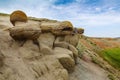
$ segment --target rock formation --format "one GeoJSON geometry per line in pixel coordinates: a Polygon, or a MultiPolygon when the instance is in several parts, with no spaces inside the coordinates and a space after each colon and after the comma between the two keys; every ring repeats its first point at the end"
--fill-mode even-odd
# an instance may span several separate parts
{"type": "Polygon", "coordinates": [[[67,21],[59,22],[61,21],[53,22],[46,21],[34,23],[34,21],[28,20],[28,22],[26,22],[26,15],[24,14],[19,11],[16,11],[11,14],[10,19],[11,23],[15,26],[10,28],[9,27],[9,32],[1,31],[0,34],[0,44],[3,43],[0,47],[0,80],[69,80],[69,74],[67,73],[71,73],[73,72],[77,62],[78,52],[76,48],[77,42],[78,44],[79,36],[80,34],[76,33],[76,35],[72,35],[73,32],[74,34],[73,27],[73,26],[71,22],[67,21]],[[25,41],[23,45],[21,47],[21,42],[22,44],[24,40],[25,41]],[[33,42],[35,40],[38,42],[33,42]],[[38,45],[39,43],[39,47],[38,45]]]}
{"type": "Polygon", "coordinates": [[[18,10],[14,11],[13,13],[11,13],[10,17],[10,21],[15,27],[15,24],[17,21],[22,22],[27,22],[27,20],[28,20],[26,15],[23,11],[18,10]]]}
{"type": "MultiPolygon", "coordinates": [[[[75,28],[70,21],[59,21],[46,19],[42,18],[38,19],[34,18],[28,18],[28,20],[24,22],[24,18],[22,22],[21,20],[21,14],[18,13],[14,15],[18,18],[13,19],[14,23],[9,21],[9,15],[6,20],[5,17],[1,18],[0,19],[0,80],[97,80],[109,80],[108,76],[113,77],[111,74],[109,76],[107,72],[109,71],[113,73],[117,73],[117,69],[115,72],[115,69],[106,62],[97,54],[87,47],[91,47],[92,44],[92,49],[96,49],[99,47],[96,47],[94,43],[93,43],[86,37],[82,35],[84,33],[84,29],[80,28],[75,28]],[[18,17],[20,17],[19,21],[18,17]],[[14,26],[11,25],[13,24],[14,26]]],[[[115,79],[118,80],[120,79],[115,79]]]]}

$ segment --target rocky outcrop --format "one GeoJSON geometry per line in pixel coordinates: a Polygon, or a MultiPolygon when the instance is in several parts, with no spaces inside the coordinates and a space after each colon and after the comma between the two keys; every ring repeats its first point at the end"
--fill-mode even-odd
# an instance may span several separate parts
{"type": "Polygon", "coordinates": [[[39,38],[38,37],[38,41],[40,45],[39,47],[35,44],[34,44],[32,40],[28,40],[21,46],[22,41],[16,41],[12,38],[10,36],[8,32],[1,31],[0,34],[1,34],[0,37],[1,38],[0,43],[1,44],[0,49],[0,80],[37,80],[69,80],[69,78],[68,73],[74,71],[75,63],[75,58],[73,55],[74,49],[73,51],[67,48],[60,47],[54,46],[53,47],[55,40],[56,40],[54,35],[50,33],[45,33],[41,34],[39,38]]]}
{"type": "MultiPolygon", "coordinates": [[[[10,23],[9,16],[1,16],[0,14],[0,80],[97,80],[109,80],[109,78],[113,80],[119,80],[119,71],[112,67],[95,52],[100,47],[97,47],[93,41],[97,42],[95,38],[91,39],[82,35],[85,30],[80,28],[81,29],[75,28],[73,26],[70,28],[68,27],[72,26],[70,24],[66,26],[66,20],[64,25],[62,24],[64,26],[60,26],[62,22],[55,20],[51,20],[43,18],[29,18],[28,22],[16,21],[14,26],[10,23]]],[[[109,44],[110,46],[114,46],[112,40],[109,39],[109,44]]],[[[118,41],[117,45],[119,46],[119,39],[115,39],[118,41]]],[[[107,42],[107,41],[103,39],[103,41],[107,42]]],[[[101,38],[100,41],[102,41],[101,38]]]]}
{"type": "MultiPolygon", "coordinates": [[[[74,33],[73,28],[73,26],[71,22],[67,21],[59,22],[61,21],[55,21],[51,22],[47,20],[43,21],[33,21],[29,20],[26,23],[18,20],[15,21],[15,18],[14,20],[15,24],[14,28],[13,26],[5,29],[0,30],[0,45],[1,43],[0,50],[0,80],[69,80],[69,73],[71,73],[74,71],[77,61],[78,56],[78,52],[76,48],[76,46],[78,43],[79,39],[79,35],[81,35],[82,34],[75,33],[74,35],[71,33],[74,33]],[[9,31],[4,31],[4,30],[8,30],[9,31]]],[[[19,15],[16,16],[19,17],[19,15]]]]}

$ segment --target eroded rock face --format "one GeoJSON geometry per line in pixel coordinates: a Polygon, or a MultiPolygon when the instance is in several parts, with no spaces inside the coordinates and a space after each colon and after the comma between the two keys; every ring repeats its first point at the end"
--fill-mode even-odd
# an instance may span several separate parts
{"type": "MultiPolygon", "coordinates": [[[[72,73],[74,70],[76,59],[78,55],[78,53],[74,45],[70,44],[69,42],[65,41],[65,37],[67,36],[57,36],[51,33],[52,32],[41,33],[37,39],[40,46],[37,45],[33,43],[32,39],[30,39],[31,35],[29,37],[25,36],[21,36],[14,33],[14,34],[20,38],[19,41],[15,41],[16,38],[10,37],[9,33],[3,32],[2,31],[0,37],[1,39],[0,44],[2,44],[0,47],[0,52],[5,55],[2,56],[6,57],[4,59],[0,57],[1,60],[0,65],[0,73],[3,73],[1,74],[0,75],[0,79],[3,80],[69,80],[69,73],[72,73]],[[22,46],[20,45],[21,43],[21,39],[24,39],[24,37],[27,37],[26,40],[22,46]]],[[[19,28],[21,29],[22,27],[20,24],[18,27],[14,27],[14,28],[19,29],[19,28]],[[19,27],[20,25],[21,27],[19,27]]],[[[25,34],[23,30],[23,34],[25,35],[30,34],[28,30],[25,34]]],[[[29,25],[28,27],[22,28],[26,30],[31,28],[29,25]]],[[[10,33],[11,35],[11,32],[10,33]]]]}
{"type": "MultiPolygon", "coordinates": [[[[2,32],[0,36],[1,40],[0,42],[1,46],[0,47],[0,51],[4,57],[4,59],[2,58],[0,59],[4,60],[0,62],[0,65],[2,62],[2,66],[0,66],[0,80],[69,80],[68,72],[59,61],[53,53],[50,55],[44,53],[44,49],[40,51],[39,50],[38,46],[34,44],[31,40],[27,40],[24,44],[23,46],[20,46],[18,41],[14,41],[9,35],[8,33],[4,32],[2,32]]],[[[53,51],[50,47],[44,44],[46,46],[53,51]]],[[[49,49],[47,52],[49,53],[49,49]]]]}
{"type": "Polygon", "coordinates": [[[75,46],[77,45],[79,38],[78,36],[74,35],[72,35],[73,31],[73,26],[69,21],[57,22],[44,22],[46,21],[34,23],[29,21],[28,22],[24,22],[17,20],[19,21],[15,21],[15,26],[8,29],[9,31],[10,32],[1,31],[0,38],[1,39],[0,44],[1,44],[0,49],[0,80],[69,80],[69,73],[72,73],[74,70],[76,64],[75,63],[77,62],[78,52],[75,46]],[[21,44],[22,42],[22,46],[21,44]]]}
{"type": "MultiPolygon", "coordinates": [[[[78,54],[75,47],[71,44],[66,41],[65,40],[65,36],[56,36],[53,34],[49,32],[50,33],[40,33],[39,37],[37,39],[40,46],[39,46],[34,43],[33,43],[32,39],[28,39],[32,36],[29,36],[29,38],[26,38],[26,42],[21,47],[21,40],[17,41],[16,42],[12,36],[11,38],[9,34],[10,33],[2,31],[0,37],[1,39],[0,44],[2,44],[0,47],[0,51],[2,54],[2,56],[0,58],[1,59],[0,66],[0,73],[3,73],[1,74],[0,75],[0,80],[69,80],[69,73],[72,73],[74,70],[76,59],[78,55],[76,54],[78,54]],[[3,57],[4,55],[4,59],[3,57]]],[[[32,28],[30,27],[25,27],[26,30],[32,28]]],[[[24,36],[19,36],[23,39],[24,36]]],[[[16,36],[17,34],[16,32],[16,34],[14,33],[16,36]]],[[[22,28],[21,26],[20,28],[22,28]]]]}

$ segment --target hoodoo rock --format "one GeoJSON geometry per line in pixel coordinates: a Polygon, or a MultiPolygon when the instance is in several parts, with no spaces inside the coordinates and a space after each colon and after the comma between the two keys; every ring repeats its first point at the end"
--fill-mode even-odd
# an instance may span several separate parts
{"type": "Polygon", "coordinates": [[[10,21],[13,25],[14,27],[15,25],[15,23],[18,22],[27,22],[28,20],[27,15],[22,11],[18,10],[13,12],[12,12],[10,16],[10,21]]]}

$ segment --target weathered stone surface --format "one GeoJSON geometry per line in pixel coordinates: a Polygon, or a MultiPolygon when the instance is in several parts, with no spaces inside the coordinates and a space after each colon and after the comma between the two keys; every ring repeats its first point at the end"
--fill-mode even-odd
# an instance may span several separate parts
{"type": "Polygon", "coordinates": [[[40,36],[41,30],[38,26],[29,25],[25,25],[25,26],[20,25],[16,27],[14,27],[9,29],[10,35],[13,39],[18,40],[24,40],[29,39],[33,40],[38,38],[40,36]]]}
{"type": "Polygon", "coordinates": [[[73,54],[70,50],[58,47],[55,47],[54,52],[54,53],[60,62],[63,66],[64,68],[68,70],[68,72],[72,72],[74,70],[75,62],[73,56],[73,54]]]}
{"type": "Polygon", "coordinates": [[[73,52],[73,54],[75,62],[77,61],[78,54],[78,50],[72,45],[66,42],[65,42],[63,37],[57,37],[54,43],[54,47],[59,47],[63,48],[68,49],[73,52]]]}
{"type": "Polygon", "coordinates": [[[66,54],[70,56],[72,59],[73,57],[73,55],[72,51],[69,50],[64,48],[59,47],[55,47],[54,50],[54,54],[66,54]]]}
{"type": "Polygon", "coordinates": [[[66,35],[64,39],[65,41],[76,47],[78,43],[79,39],[79,35],[75,34],[77,35],[66,35]]]}
{"type": "Polygon", "coordinates": [[[49,55],[53,54],[53,50],[48,46],[44,44],[41,43],[40,46],[40,52],[41,52],[45,55],[49,55]]]}
{"type": "Polygon", "coordinates": [[[67,71],[69,72],[73,72],[74,71],[75,63],[74,61],[69,55],[65,54],[57,54],[56,56],[65,69],[69,70],[67,71]]]}
{"type": "Polygon", "coordinates": [[[54,47],[60,47],[68,49],[68,42],[67,44],[64,40],[64,37],[57,37],[54,43],[54,47]]]}
{"type": "Polygon", "coordinates": [[[67,21],[62,21],[64,22],[52,22],[54,23],[48,22],[41,22],[40,27],[43,33],[44,32],[52,32],[53,34],[58,36],[59,35],[67,35],[72,34],[73,30],[73,27],[71,22],[67,21]]]}
{"type": "Polygon", "coordinates": [[[74,56],[75,63],[77,63],[78,51],[74,46],[69,44],[69,45],[68,49],[73,52],[73,56],[74,56]]]}
{"type": "Polygon", "coordinates": [[[72,45],[65,41],[64,36],[67,35],[71,35],[73,28],[72,24],[68,21],[59,22],[55,21],[50,22],[45,20],[46,21],[31,21],[31,20],[26,23],[21,21],[16,21],[15,23],[15,27],[10,27],[5,29],[4,31],[0,32],[0,40],[1,38],[0,45],[1,43],[0,49],[0,80],[69,80],[69,77],[68,72],[73,72],[75,66],[75,62],[76,52],[72,45]],[[3,55],[1,55],[1,54],[5,54],[3,55]],[[22,42],[22,47],[21,45],[22,42]]]}
{"type": "MultiPolygon", "coordinates": [[[[23,46],[19,46],[19,42],[12,40],[8,33],[4,32],[0,32],[0,45],[1,43],[0,49],[0,53],[1,51],[3,55],[4,53],[5,60],[4,58],[3,66],[0,67],[0,73],[3,73],[1,74],[0,75],[0,80],[69,80],[69,78],[67,70],[63,67],[54,54],[50,55],[45,55],[49,53],[44,53],[44,48],[43,51],[39,52],[39,47],[35,44],[31,41],[33,40],[27,40],[24,44],[23,46]]],[[[46,45],[47,47],[48,48],[52,50],[51,48],[46,45]]]]}
{"type": "Polygon", "coordinates": [[[44,32],[51,32],[53,28],[54,29],[55,27],[59,27],[60,22],[51,22],[53,23],[49,22],[42,22],[40,23],[40,27],[43,33],[44,32]]]}
{"type": "Polygon", "coordinates": [[[2,67],[4,63],[4,61],[3,63],[4,57],[1,51],[0,52],[0,67],[2,67]]]}
{"type": "Polygon", "coordinates": [[[41,44],[41,43],[51,48],[53,48],[53,44],[55,39],[55,36],[51,33],[42,33],[38,39],[39,43],[41,44]]]}

